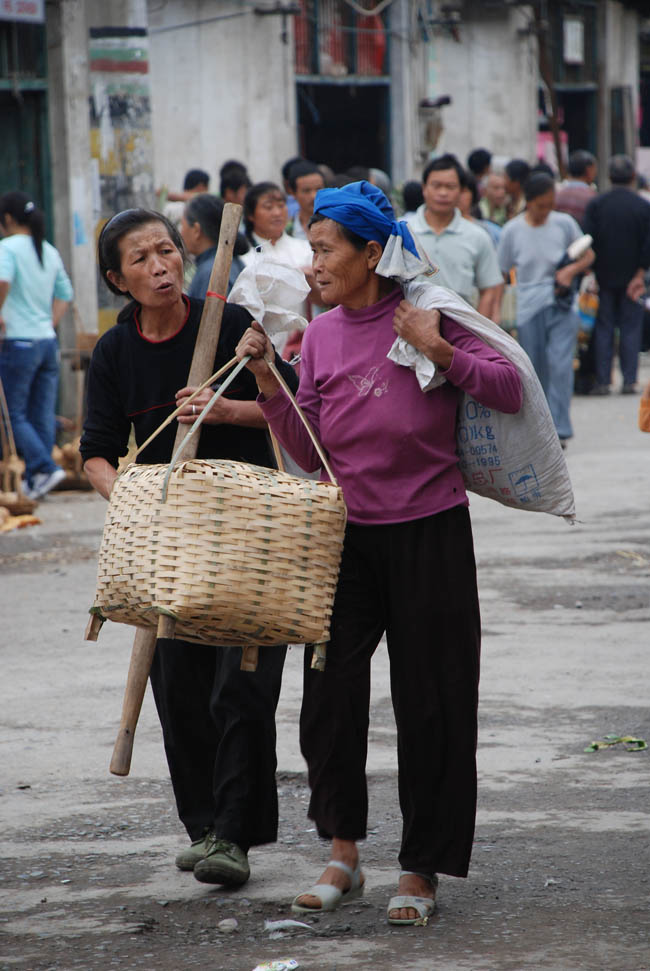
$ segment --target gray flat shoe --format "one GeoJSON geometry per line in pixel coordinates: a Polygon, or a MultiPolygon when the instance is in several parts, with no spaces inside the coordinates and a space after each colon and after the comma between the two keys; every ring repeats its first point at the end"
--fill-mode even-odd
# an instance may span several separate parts
{"type": "Polygon", "coordinates": [[[417,875],[430,882],[434,892],[433,897],[423,897],[411,895],[397,895],[390,898],[387,908],[387,918],[389,923],[393,925],[413,925],[420,921],[428,919],[435,912],[435,898],[438,885],[438,875],[423,874],[412,871],[401,871],[400,877],[408,875],[417,875]],[[418,916],[414,918],[394,918],[389,915],[393,911],[405,908],[410,908],[417,911],[418,916]]]}

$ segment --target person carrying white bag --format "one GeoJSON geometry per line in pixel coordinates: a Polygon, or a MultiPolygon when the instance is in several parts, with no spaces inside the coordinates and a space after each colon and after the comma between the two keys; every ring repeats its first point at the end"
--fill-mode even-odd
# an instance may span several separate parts
{"type": "MultiPolygon", "coordinates": [[[[425,282],[406,281],[402,283],[406,300],[423,309],[436,309],[469,330],[515,365],[522,383],[524,403],[516,414],[507,414],[486,407],[466,393],[462,396],[457,419],[457,450],[465,487],[474,493],[491,498],[511,507],[561,516],[571,523],[575,518],[575,503],[567,467],[543,389],[527,354],[511,336],[448,289],[425,282]]],[[[413,368],[424,393],[445,382],[431,361],[401,338],[397,338],[388,355],[391,360],[413,368]]]]}
{"type": "MultiPolygon", "coordinates": [[[[410,925],[433,913],[439,873],[466,877],[470,859],[476,804],[476,750],[480,620],[465,478],[475,490],[521,508],[537,508],[572,517],[573,504],[564,461],[543,394],[527,357],[516,344],[447,289],[408,281],[431,268],[424,264],[406,224],[396,221],[386,196],[366,181],[318,193],[309,230],[315,276],[325,301],[334,308],[310,323],[303,341],[298,401],[324,446],[347,503],[348,520],[324,671],[311,670],[311,648],[307,646],[300,737],[311,789],[309,813],[321,837],[332,841],[331,858],[317,883],[296,896],[291,907],[297,913],[327,912],[362,895],[365,883],[357,844],[366,834],[368,800],[365,775],[371,658],[385,632],[390,660],[391,690],[397,726],[400,799],[403,821],[398,892],[387,904],[389,923],[410,925]]],[[[237,357],[248,359],[261,393],[257,401],[278,439],[305,469],[315,469],[320,459],[265,362],[273,347],[260,324],[253,324],[237,346],[237,357]]]]}
{"type": "MultiPolygon", "coordinates": [[[[366,836],[367,817],[366,760],[371,659],[385,630],[390,662],[392,696],[398,732],[400,799],[403,821],[398,892],[388,901],[387,918],[393,924],[411,924],[433,913],[438,873],[466,877],[472,845],[476,804],[476,751],[480,621],[468,500],[458,462],[455,431],[462,391],[472,391],[485,407],[516,413],[522,404],[522,384],[515,365],[447,315],[416,307],[406,299],[400,275],[414,276],[425,270],[407,225],[397,222],[387,198],[375,187],[364,181],[343,188],[319,191],[310,228],[314,272],[324,300],[334,308],[311,321],[303,341],[298,401],[326,450],[346,502],[348,517],[324,671],[312,670],[311,647],[306,649],[300,740],[309,771],[311,798],[309,812],[321,837],[332,839],[331,859],[318,882],[295,897],[291,908],[298,913],[328,911],[362,895],[365,882],[356,842],[366,836]],[[425,351],[447,376],[444,385],[424,393],[412,371],[387,358],[397,332],[425,351]]],[[[255,375],[262,396],[257,400],[275,435],[304,469],[313,470],[321,460],[265,362],[273,345],[259,324],[254,323],[238,343],[237,354],[255,375]]]]}

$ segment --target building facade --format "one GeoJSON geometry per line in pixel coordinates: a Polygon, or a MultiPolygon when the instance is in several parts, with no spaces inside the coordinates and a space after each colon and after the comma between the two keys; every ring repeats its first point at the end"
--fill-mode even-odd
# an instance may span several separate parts
{"type": "MultiPolygon", "coordinates": [[[[98,230],[112,212],[134,205],[154,205],[156,187],[179,189],[188,168],[206,168],[217,192],[219,167],[229,157],[245,161],[254,180],[280,180],[281,165],[298,153],[342,171],[355,164],[385,169],[396,183],[417,176],[430,155],[453,150],[463,161],[471,149],[482,145],[503,159],[518,156],[535,161],[548,116],[551,93],[540,72],[541,23],[551,63],[551,79],[565,148],[591,148],[604,161],[612,152],[635,151],[639,118],[639,36],[643,3],[612,0],[565,0],[512,3],[505,0],[124,0],[53,0],[39,3],[45,23],[25,24],[11,18],[12,0],[3,0],[0,17],[0,191],[27,187],[47,213],[54,240],[72,274],[83,329],[104,329],[114,321],[119,301],[97,284],[94,249],[98,230]]],[[[60,334],[64,347],[74,342],[74,329],[65,322],[60,334]]]]}

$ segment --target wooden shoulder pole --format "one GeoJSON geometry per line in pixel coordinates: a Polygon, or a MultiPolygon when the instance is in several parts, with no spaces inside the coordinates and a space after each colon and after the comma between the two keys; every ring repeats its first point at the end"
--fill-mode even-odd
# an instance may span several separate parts
{"type": "MultiPolygon", "coordinates": [[[[136,727],[155,650],[157,631],[139,628],[135,636],[123,702],[121,721],[110,765],[110,773],[125,776],[129,773],[136,727]]],[[[205,303],[187,382],[191,386],[198,385],[211,376],[219,338],[225,300],[215,297],[208,297],[205,303]]],[[[210,292],[226,295],[233,253],[242,211],[242,207],[228,202],[224,207],[218,245],[208,287],[210,292]]],[[[188,445],[183,460],[195,458],[199,437],[197,434],[188,445]]],[[[190,427],[179,424],[177,430],[174,451],[183,440],[190,427]]]]}

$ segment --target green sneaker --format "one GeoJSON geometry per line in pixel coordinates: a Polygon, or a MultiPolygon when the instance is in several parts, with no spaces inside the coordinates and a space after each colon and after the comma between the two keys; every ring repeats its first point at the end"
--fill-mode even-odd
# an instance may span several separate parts
{"type": "Polygon", "coordinates": [[[250,870],[246,854],[235,844],[229,841],[216,838],[213,833],[210,838],[210,846],[207,853],[197,862],[194,868],[194,876],[198,881],[206,883],[239,886],[247,882],[250,875],[250,870]]]}
{"type": "Polygon", "coordinates": [[[192,842],[190,847],[183,850],[176,856],[175,863],[176,867],[183,871],[193,871],[195,866],[199,861],[204,859],[209,851],[214,837],[214,831],[211,829],[207,829],[202,837],[192,842]]]}

